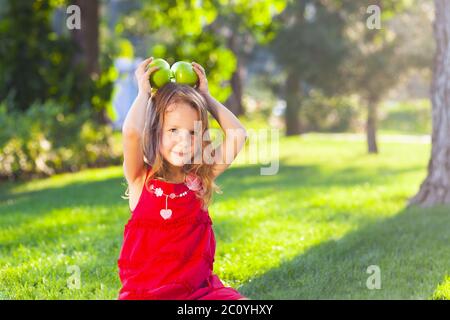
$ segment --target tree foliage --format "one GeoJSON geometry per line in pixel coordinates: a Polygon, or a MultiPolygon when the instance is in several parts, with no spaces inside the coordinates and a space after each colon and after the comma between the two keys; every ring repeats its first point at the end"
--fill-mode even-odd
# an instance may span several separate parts
{"type": "MultiPolygon", "coordinates": [[[[74,56],[79,49],[71,40],[67,31],[63,32],[54,26],[55,10],[62,6],[64,11],[69,1],[61,0],[42,0],[38,1],[20,0],[2,0],[0,7],[0,101],[5,101],[9,111],[25,111],[34,103],[43,103],[50,100],[68,105],[70,112],[94,106],[95,110],[100,111],[109,99],[112,88],[112,82],[108,73],[101,74],[96,78],[92,78],[83,72],[83,64],[74,64],[74,56]]],[[[109,58],[102,62],[103,66],[112,64],[109,58]]]]}
{"type": "Polygon", "coordinates": [[[223,102],[231,93],[231,88],[228,81],[238,66],[237,61],[237,53],[229,48],[228,41],[231,34],[246,35],[264,43],[274,35],[272,17],[284,7],[285,0],[267,1],[269,0],[251,1],[238,0],[234,1],[214,0],[192,1],[169,0],[165,1],[160,0],[146,3],[136,10],[134,14],[123,19],[124,30],[131,34],[140,36],[151,35],[149,45],[152,55],[165,58],[170,62],[177,60],[194,60],[206,67],[211,93],[223,102]]]}

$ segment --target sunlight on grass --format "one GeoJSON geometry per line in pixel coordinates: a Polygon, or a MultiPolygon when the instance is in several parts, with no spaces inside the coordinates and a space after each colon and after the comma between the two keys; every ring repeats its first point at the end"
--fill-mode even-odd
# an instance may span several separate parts
{"type": "Polygon", "coordinates": [[[433,295],[433,299],[446,300],[450,299],[450,276],[446,276],[444,282],[437,287],[436,290],[433,295]]]}
{"type": "MultiPolygon", "coordinates": [[[[299,137],[282,138],[280,144],[280,167],[277,175],[261,176],[259,164],[233,164],[217,181],[224,193],[216,196],[209,210],[217,240],[217,246],[214,270],[223,280],[253,299],[271,298],[275,299],[352,298],[367,299],[392,298],[449,299],[448,278],[442,283],[450,265],[449,240],[450,217],[443,208],[425,210],[405,209],[406,202],[417,190],[426,173],[430,145],[425,143],[384,142],[380,144],[381,155],[367,155],[364,141],[331,138],[321,134],[309,134],[299,137]],[[372,291],[366,288],[367,267],[372,264],[380,265],[384,289],[372,291]]],[[[19,184],[10,183],[0,186],[0,299],[116,299],[120,287],[116,264],[122,239],[123,228],[130,215],[127,201],[120,198],[125,189],[121,166],[99,169],[92,169],[19,184]],[[81,289],[69,289],[67,266],[78,265],[81,271],[81,289]]]]}

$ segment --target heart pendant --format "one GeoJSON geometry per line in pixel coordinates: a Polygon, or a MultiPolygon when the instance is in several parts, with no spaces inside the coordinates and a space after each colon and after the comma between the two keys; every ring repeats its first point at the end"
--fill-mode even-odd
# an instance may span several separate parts
{"type": "Polygon", "coordinates": [[[160,214],[164,219],[168,219],[170,218],[172,214],[172,210],[170,209],[162,209],[160,210],[160,214]]]}

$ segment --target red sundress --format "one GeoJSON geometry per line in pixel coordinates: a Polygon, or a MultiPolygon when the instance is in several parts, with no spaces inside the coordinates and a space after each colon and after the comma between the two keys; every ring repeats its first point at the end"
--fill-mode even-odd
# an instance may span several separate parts
{"type": "MultiPolygon", "coordinates": [[[[124,238],[118,261],[119,275],[122,284],[118,299],[195,300],[236,300],[245,297],[232,287],[224,286],[218,276],[213,273],[213,266],[216,244],[210,216],[208,210],[201,209],[201,201],[195,195],[184,183],[176,184],[166,182],[156,179],[152,179],[147,183],[167,195],[172,193],[179,195],[187,192],[184,196],[172,199],[167,197],[167,207],[172,211],[172,215],[166,219],[160,214],[160,210],[166,208],[166,196],[149,191],[144,185],[138,203],[124,229],[124,238]]],[[[148,167],[146,178],[150,171],[148,167]]]]}

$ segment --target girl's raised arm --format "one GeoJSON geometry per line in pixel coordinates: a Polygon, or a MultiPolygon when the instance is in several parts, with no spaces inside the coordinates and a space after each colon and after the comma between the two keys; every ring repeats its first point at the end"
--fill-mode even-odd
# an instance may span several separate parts
{"type": "Polygon", "coordinates": [[[153,58],[148,58],[139,65],[135,73],[139,86],[138,94],[126,116],[122,129],[122,134],[124,158],[123,168],[125,177],[129,185],[137,180],[137,178],[141,177],[145,170],[144,157],[142,143],[146,111],[149,100],[151,97],[151,88],[149,80],[150,74],[158,68],[156,67],[150,68],[146,70],[147,65],[151,62],[153,58]]]}
{"type": "Polygon", "coordinates": [[[245,128],[234,114],[222,104],[210,95],[206,75],[202,66],[194,62],[193,61],[192,65],[199,78],[199,81],[197,89],[206,99],[209,111],[218,122],[224,133],[224,140],[215,150],[215,163],[213,166],[213,170],[215,178],[218,176],[228,168],[241,150],[247,139],[247,132],[245,128]]]}

